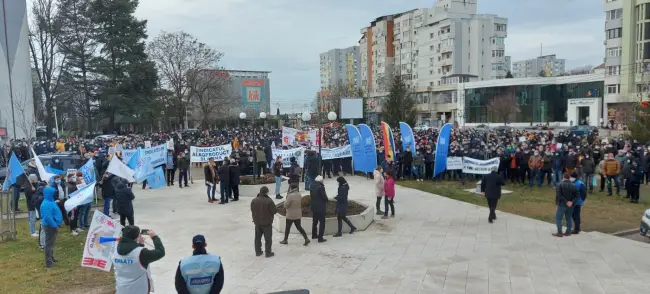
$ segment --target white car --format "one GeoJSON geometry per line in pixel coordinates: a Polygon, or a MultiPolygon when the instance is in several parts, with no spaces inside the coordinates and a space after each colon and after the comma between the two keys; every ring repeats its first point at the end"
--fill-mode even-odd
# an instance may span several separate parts
{"type": "Polygon", "coordinates": [[[648,236],[648,235],[650,228],[650,209],[647,209],[642,217],[640,227],[640,235],[644,236],[648,236]]]}

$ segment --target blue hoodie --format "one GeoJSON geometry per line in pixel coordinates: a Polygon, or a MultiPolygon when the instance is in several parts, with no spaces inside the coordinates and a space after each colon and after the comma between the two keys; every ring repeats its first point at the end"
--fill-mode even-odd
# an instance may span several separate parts
{"type": "Polygon", "coordinates": [[[578,193],[578,197],[576,199],[576,205],[579,206],[583,206],[585,201],[587,197],[587,193],[586,186],[581,180],[578,179],[573,182],[575,185],[578,193]]]}
{"type": "Polygon", "coordinates": [[[44,226],[58,228],[61,224],[63,219],[61,211],[57,205],[54,200],[54,196],[56,189],[52,187],[46,187],[43,191],[44,199],[42,203],[40,208],[41,214],[41,225],[44,226]]]}

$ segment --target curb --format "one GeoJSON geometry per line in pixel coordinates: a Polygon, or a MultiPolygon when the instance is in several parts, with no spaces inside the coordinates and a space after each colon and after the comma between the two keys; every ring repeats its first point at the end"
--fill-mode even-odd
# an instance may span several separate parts
{"type": "Polygon", "coordinates": [[[636,229],[632,229],[620,231],[610,234],[618,237],[620,237],[633,234],[637,234],[639,233],[639,229],[637,227],[636,229]]]}

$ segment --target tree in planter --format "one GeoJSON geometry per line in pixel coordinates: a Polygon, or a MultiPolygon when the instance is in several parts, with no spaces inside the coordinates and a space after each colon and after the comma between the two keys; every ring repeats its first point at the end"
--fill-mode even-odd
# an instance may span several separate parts
{"type": "Polygon", "coordinates": [[[512,71],[508,71],[505,77],[505,78],[509,79],[510,78],[514,78],[511,72],[512,71]]]}
{"type": "Polygon", "coordinates": [[[383,111],[384,121],[393,126],[397,126],[401,122],[405,122],[412,126],[415,125],[416,115],[416,101],[407,88],[400,75],[396,75],[393,79],[389,94],[383,105],[383,111]]]}
{"type": "Polygon", "coordinates": [[[546,72],[544,70],[540,70],[538,74],[539,77],[547,77],[546,72]]]}
{"type": "Polygon", "coordinates": [[[509,120],[514,120],[516,114],[520,112],[520,109],[515,95],[514,88],[510,88],[503,92],[498,95],[490,99],[487,106],[488,109],[496,120],[501,121],[506,125],[509,120]]]}

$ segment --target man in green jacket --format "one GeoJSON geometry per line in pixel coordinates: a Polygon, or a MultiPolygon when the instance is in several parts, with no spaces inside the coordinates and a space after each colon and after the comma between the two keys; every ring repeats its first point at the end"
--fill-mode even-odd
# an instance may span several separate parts
{"type": "Polygon", "coordinates": [[[122,229],[122,235],[117,246],[117,251],[113,260],[115,268],[116,278],[116,294],[147,294],[154,291],[149,265],[165,256],[165,251],[162,242],[155,232],[148,230],[141,231],[139,227],[135,226],[128,226],[122,229]],[[154,246],[153,250],[144,248],[143,234],[148,235],[153,240],[154,246]]]}

